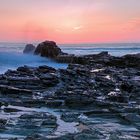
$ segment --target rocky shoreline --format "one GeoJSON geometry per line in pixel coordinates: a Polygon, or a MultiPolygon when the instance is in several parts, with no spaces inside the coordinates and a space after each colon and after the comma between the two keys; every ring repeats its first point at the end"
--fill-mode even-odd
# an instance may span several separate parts
{"type": "Polygon", "coordinates": [[[120,57],[115,57],[110,55],[106,52],[102,52],[98,54],[81,56],[77,56],[64,53],[54,42],[47,41],[40,44],[36,48],[30,44],[24,51],[24,53],[32,53],[53,59],[59,62],[65,62],[69,63],[67,69],[55,69],[47,66],[33,67],[26,66],[20,67],[16,70],[9,70],[4,74],[0,75],[0,139],[19,140],[86,140],[92,140],[96,139],[107,140],[140,140],[140,54],[128,55],[120,57]]]}

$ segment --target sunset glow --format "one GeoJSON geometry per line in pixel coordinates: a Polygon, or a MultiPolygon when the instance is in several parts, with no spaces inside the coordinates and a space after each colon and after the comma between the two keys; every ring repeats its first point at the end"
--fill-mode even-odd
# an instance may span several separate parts
{"type": "Polygon", "coordinates": [[[17,41],[15,42],[41,41],[47,39],[56,41],[60,43],[78,43],[101,42],[140,42],[140,0],[78,0],[19,0],[5,0],[0,2],[0,41],[17,41]]]}

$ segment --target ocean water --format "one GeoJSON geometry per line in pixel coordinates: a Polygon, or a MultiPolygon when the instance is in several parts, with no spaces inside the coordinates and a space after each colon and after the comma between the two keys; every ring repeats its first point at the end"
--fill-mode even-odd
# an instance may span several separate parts
{"type": "MultiPolygon", "coordinates": [[[[57,63],[49,59],[38,56],[24,54],[22,53],[26,43],[0,43],[0,73],[4,73],[5,72],[9,69],[15,69],[20,66],[26,65],[30,66],[34,66],[47,65],[56,68],[66,68],[67,66],[67,64],[65,64],[57,63]]],[[[103,51],[107,51],[111,54],[115,56],[121,56],[127,54],[129,54],[140,53],[140,43],[123,43],[119,44],[62,44],[58,45],[63,51],[67,53],[79,55],[90,54],[94,54],[99,53],[103,51]]]]}

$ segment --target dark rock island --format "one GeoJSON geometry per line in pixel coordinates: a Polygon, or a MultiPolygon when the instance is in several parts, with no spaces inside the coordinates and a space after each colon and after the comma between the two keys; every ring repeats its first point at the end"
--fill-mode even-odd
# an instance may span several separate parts
{"type": "Polygon", "coordinates": [[[27,44],[24,49],[23,52],[24,53],[26,54],[33,53],[35,49],[35,46],[32,44],[27,44]]]}
{"type": "Polygon", "coordinates": [[[140,140],[140,54],[127,55],[120,57],[111,56],[108,52],[102,52],[98,54],[78,56],[64,53],[53,41],[46,41],[41,43],[34,49],[34,46],[25,49],[27,53],[32,51],[33,54],[48,57],[58,62],[64,63],[69,63],[67,69],[59,69],[57,70],[51,67],[45,66],[34,67],[24,66],[20,67],[16,70],[9,70],[4,74],[0,75],[0,139],[19,140],[17,139],[30,140],[95,140],[99,139],[104,140],[140,140]]]}

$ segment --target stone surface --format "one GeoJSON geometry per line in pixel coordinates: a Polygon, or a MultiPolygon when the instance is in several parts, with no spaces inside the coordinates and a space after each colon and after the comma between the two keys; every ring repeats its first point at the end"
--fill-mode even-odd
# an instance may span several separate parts
{"type": "Polygon", "coordinates": [[[24,49],[23,52],[23,53],[27,54],[34,53],[35,47],[33,44],[27,44],[24,49]]]}
{"type": "Polygon", "coordinates": [[[58,47],[54,41],[45,41],[41,43],[40,43],[35,50],[34,54],[43,56],[44,57],[55,58],[60,54],[62,54],[62,52],[60,48],[58,47]]]}
{"type": "MultiPolygon", "coordinates": [[[[53,54],[49,52],[45,53],[46,57],[53,57],[53,59],[62,62],[68,62],[70,63],[66,69],[56,69],[46,66],[33,67],[25,66],[20,67],[16,70],[9,70],[4,74],[0,75],[0,139],[2,134],[9,134],[7,139],[13,138],[14,133],[19,140],[21,135],[25,140],[32,139],[43,140],[47,139],[54,140],[61,140],[104,139],[119,139],[126,140],[124,139],[135,140],[140,139],[140,71],[139,63],[140,59],[139,54],[132,55],[128,55],[121,57],[115,57],[110,55],[106,52],[102,52],[99,54],[80,56],[65,54],[61,54],[61,49],[57,50],[54,42],[49,42],[60,54],[57,53],[53,54]]],[[[40,46],[44,46],[48,49],[45,43],[40,46]]],[[[38,52],[41,53],[41,49],[38,48],[38,52]]]]}

